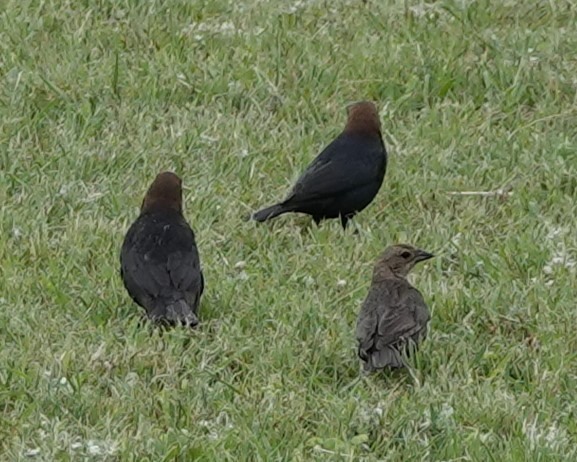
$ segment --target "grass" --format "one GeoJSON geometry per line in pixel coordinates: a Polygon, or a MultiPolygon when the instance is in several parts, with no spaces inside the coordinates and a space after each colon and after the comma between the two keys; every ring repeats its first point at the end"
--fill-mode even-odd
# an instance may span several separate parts
{"type": "Polygon", "coordinates": [[[577,460],[577,349],[575,296],[577,248],[577,146],[576,87],[577,9],[573,2],[457,1],[266,1],[4,0],[0,2],[0,451],[2,460],[210,461],[265,460],[406,460],[533,461],[577,460]],[[150,182],[162,170],[174,170],[185,179],[185,213],[197,235],[207,287],[201,306],[201,327],[196,333],[178,329],[161,336],[138,325],[140,311],[129,299],[118,276],[120,244],[150,182]],[[378,102],[390,161],[385,183],[374,203],[354,220],[360,234],[343,233],[337,220],[314,227],[306,217],[287,216],[264,225],[243,221],[243,216],[282,197],[303,168],[344,125],[346,103],[367,98],[378,102]],[[433,309],[431,334],[415,360],[413,373],[383,373],[360,381],[354,335],[355,317],[369,286],[372,262],[387,244],[406,241],[440,255],[416,270],[412,280],[433,309]],[[492,190],[512,186],[509,198],[450,196],[449,191],[492,190]]]}

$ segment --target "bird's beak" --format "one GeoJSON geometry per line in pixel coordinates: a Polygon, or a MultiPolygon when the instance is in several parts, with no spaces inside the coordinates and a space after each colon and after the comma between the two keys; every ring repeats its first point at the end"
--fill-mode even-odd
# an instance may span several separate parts
{"type": "Polygon", "coordinates": [[[419,249],[416,253],[415,260],[417,262],[419,262],[427,260],[434,257],[435,255],[431,253],[419,249]]]}

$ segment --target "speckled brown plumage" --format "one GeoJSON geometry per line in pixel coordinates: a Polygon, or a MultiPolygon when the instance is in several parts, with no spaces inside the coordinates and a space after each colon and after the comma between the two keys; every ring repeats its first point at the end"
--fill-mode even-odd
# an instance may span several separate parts
{"type": "Polygon", "coordinates": [[[358,315],[356,331],[358,346],[358,355],[363,362],[364,368],[368,372],[387,367],[397,368],[404,366],[403,353],[410,353],[426,336],[430,316],[428,308],[420,292],[407,281],[406,276],[416,263],[432,258],[432,254],[405,244],[388,247],[375,264],[370,290],[358,315]]]}

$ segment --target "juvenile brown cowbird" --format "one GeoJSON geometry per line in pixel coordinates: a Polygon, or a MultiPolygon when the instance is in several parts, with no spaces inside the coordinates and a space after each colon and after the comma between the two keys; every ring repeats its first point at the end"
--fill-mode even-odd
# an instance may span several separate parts
{"type": "Polygon", "coordinates": [[[182,213],[182,190],[180,177],[170,172],[165,172],[158,175],[148,190],[142,203],[140,215],[128,230],[121,251],[121,276],[128,292],[134,301],[145,309],[149,318],[157,323],[172,325],[181,324],[195,327],[199,321],[197,315],[199,303],[204,287],[204,281],[194,234],[182,213]]]}
{"type": "Polygon", "coordinates": [[[404,366],[402,352],[408,354],[422,340],[426,337],[428,322],[430,318],[429,311],[419,291],[407,281],[406,276],[416,263],[432,258],[432,254],[408,245],[395,245],[386,249],[374,266],[371,287],[359,313],[356,330],[358,345],[358,355],[364,363],[364,369],[369,372],[386,367],[398,368],[404,366]]]}
{"type": "Polygon", "coordinates": [[[381,127],[376,107],[373,102],[363,101],[347,106],[348,118],[344,131],[319,154],[299,178],[286,199],[278,204],[268,207],[253,214],[253,219],[262,222],[288,212],[298,212],[311,215],[317,224],[324,219],[340,218],[344,229],[349,219],[369,205],[380,189],[386,171],[387,155],[381,133],[381,127]]]}

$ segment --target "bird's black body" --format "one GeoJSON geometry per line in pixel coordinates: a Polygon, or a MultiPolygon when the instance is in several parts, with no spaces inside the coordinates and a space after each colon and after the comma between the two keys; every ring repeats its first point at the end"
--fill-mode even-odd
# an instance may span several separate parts
{"type": "Polygon", "coordinates": [[[179,211],[168,208],[162,210],[144,211],[128,230],[121,251],[121,274],[125,287],[134,301],[147,310],[149,318],[161,322],[171,324],[183,323],[193,326],[198,324],[197,312],[204,285],[199,256],[193,231],[179,211]]]}
{"type": "Polygon", "coordinates": [[[254,220],[261,222],[289,212],[297,212],[311,215],[317,224],[324,219],[340,218],[343,226],[346,227],[348,220],[369,205],[378,192],[383,182],[387,165],[387,155],[381,135],[377,112],[373,104],[363,102],[350,112],[348,125],[343,132],[320,153],[299,178],[286,199],[280,203],[256,212],[253,216],[254,220]]]}

